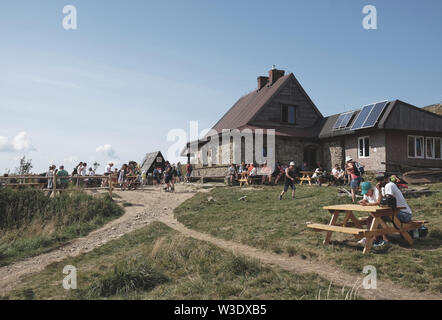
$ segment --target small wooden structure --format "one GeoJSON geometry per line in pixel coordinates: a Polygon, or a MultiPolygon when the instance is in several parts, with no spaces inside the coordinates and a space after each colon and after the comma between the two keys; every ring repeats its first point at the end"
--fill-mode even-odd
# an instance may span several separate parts
{"type": "Polygon", "coordinates": [[[311,176],[312,176],[314,172],[308,171],[301,171],[299,172],[303,175],[302,176],[300,179],[300,183],[301,185],[305,182],[303,181],[307,181],[310,186],[311,184],[312,179],[311,176]]]}
{"type": "Polygon", "coordinates": [[[238,180],[240,184],[240,186],[241,188],[243,184],[249,185],[248,178],[248,173],[246,171],[242,171],[240,175],[240,179],[238,180]]]}
{"type": "Polygon", "coordinates": [[[389,234],[400,233],[409,244],[413,246],[413,240],[407,231],[417,229],[428,221],[412,221],[408,223],[401,223],[397,217],[397,214],[401,208],[393,209],[389,207],[371,206],[365,206],[350,204],[348,205],[336,205],[324,207],[332,216],[329,224],[310,224],[306,226],[316,231],[326,231],[326,236],[323,244],[329,244],[332,236],[333,232],[338,232],[352,235],[357,239],[366,238],[366,243],[362,254],[369,252],[376,237],[389,234]],[[353,212],[362,212],[367,213],[373,218],[368,230],[362,227],[369,222],[368,217],[358,219],[353,212]],[[342,222],[337,222],[341,214],[345,214],[342,222]],[[384,220],[385,216],[389,218],[384,220]]]}

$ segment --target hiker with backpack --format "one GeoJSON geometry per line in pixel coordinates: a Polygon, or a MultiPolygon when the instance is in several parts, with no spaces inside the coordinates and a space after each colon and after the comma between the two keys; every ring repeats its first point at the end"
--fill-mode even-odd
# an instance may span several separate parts
{"type": "Polygon", "coordinates": [[[356,199],[356,192],[359,188],[359,186],[362,181],[362,175],[361,171],[363,171],[363,167],[358,163],[354,161],[353,161],[352,157],[348,156],[346,158],[346,164],[345,168],[346,174],[350,176],[350,183],[352,198],[352,202],[355,203],[356,199]]]}

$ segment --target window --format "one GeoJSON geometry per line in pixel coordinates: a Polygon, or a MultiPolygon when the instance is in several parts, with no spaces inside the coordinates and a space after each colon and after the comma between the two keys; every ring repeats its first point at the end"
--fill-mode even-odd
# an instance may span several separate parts
{"type": "Polygon", "coordinates": [[[282,108],[282,117],[281,121],[284,123],[295,124],[296,122],[296,110],[295,106],[285,105],[283,105],[282,108]]]}
{"type": "Polygon", "coordinates": [[[408,157],[411,158],[424,158],[424,137],[422,136],[408,136],[408,157]]]}
{"type": "Polygon", "coordinates": [[[441,143],[442,139],[439,137],[426,137],[425,154],[427,159],[441,159],[441,143]]]}
{"type": "Polygon", "coordinates": [[[369,157],[370,146],[369,145],[369,137],[360,137],[359,139],[358,137],[358,142],[359,158],[365,158],[369,157]]]}

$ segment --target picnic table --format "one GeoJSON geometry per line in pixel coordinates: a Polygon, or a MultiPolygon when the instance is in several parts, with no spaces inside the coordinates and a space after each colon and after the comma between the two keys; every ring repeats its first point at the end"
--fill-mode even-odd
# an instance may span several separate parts
{"type": "Polygon", "coordinates": [[[304,181],[307,181],[310,186],[311,184],[312,179],[311,176],[315,173],[311,171],[301,171],[299,172],[303,175],[302,176],[300,179],[300,184],[302,185],[304,181]]]}
{"type": "Polygon", "coordinates": [[[241,188],[243,184],[249,185],[248,180],[248,173],[246,171],[242,171],[240,175],[240,179],[238,180],[240,184],[240,186],[241,188]]]}
{"type": "Polygon", "coordinates": [[[332,216],[329,224],[310,224],[306,226],[316,231],[326,231],[326,236],[323,244],[329,244],[332,236],[333,232],[338,232],[352,235],[357,239],[366,238],[366,243],[362,254],[368,253],[372,247],[374,239],[379,236],[400,233],[410,246],[413,245],[413,240],[408,231],[417,229],[428,221],[413,221],[406,223],[401,223],[397,217],[397,213],[404,208],[400,207],[393,209],[389,207],[373,206],[365,206],[353,204],[346,204],[344,205],[338,205],[326,206],[322,208],[328,210],[332,216]],[[354,212],[362,212],[370,215],[360,218],[355,216],[354,212]],[[341,214],[345,214],[342,222],[338,221],[341,214]],[[369,217],[373,218],[370,226],[367,225],[370,220],[369,217]],[[370,228],[363,228],[364,225],[370,228]],[[390,219],[382,219],[387,217],[390,219]]]}

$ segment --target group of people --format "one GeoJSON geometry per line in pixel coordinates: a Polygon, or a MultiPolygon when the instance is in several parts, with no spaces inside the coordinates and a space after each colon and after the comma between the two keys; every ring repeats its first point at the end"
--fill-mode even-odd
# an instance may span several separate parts
{"type": "MultiPolygon", "coordinates": [[[[361,185],[361,194],[363,195],[363,199],[358,203],[364,206],[376,206],[380,205],[383,198],[388,195],[394,197],[397,207],[401,208],[397,215],[400,222],[407,223],[412,220],[412,211],[405,199],[398,185],[400,181],[397,177],[393,175],[389,177],[386,175],[380,175],[376,176],[376,184],[374,185],[368,181],[364,181],[361,185]]],[[[383,246],[390,243],[388,238],[386,235],[377,238],[373,245],[375,247],[383,246]]],[[[367,226],[371,226],[372,219],[371,216],[367,222],[367,226]]],[[[364,238],[359,241],[360,244],[365,245],[366,239],[364,238]]],[[[383,217],[383,219],[390,219],[387,217],[383,217]]]]}

